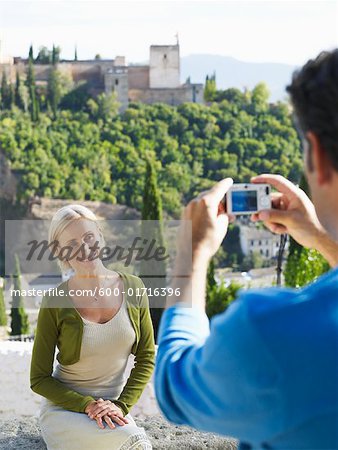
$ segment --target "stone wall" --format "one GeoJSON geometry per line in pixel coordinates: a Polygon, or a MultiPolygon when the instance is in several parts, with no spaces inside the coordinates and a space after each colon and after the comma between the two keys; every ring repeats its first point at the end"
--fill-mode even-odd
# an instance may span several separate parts
{"type": "MultiPolygon", "coordinates": [[[[143,427],[152,444],[153,450],[237,450],[237,444],[236,440],[215,434],[202,432],[194,430],[186,426],[180,426],[170,423],[161,415],[155,415],[144,419],[135,417],[135,422],[139,427],[143,427]]],[[[0,449],[13,450],[23,449],[30,450],[46,450],[46,446],[41,436],[38,420],[36,417],[23,418],[21,417],[15,417],[12,419],[0,419],[0,449]]]]}
{"type": "MultiPolygon", "coordinates": [[[[0,375],[1,379],[0,390],[0,447],[9,450],[26,449],[45,450],[46,446],[41,436],[41,432],[38,421],[38,410],[42,398],[30,389],[29,379],[30,362],[33,342],[20,342],[0,341],[0,375]]],[[[138,403],[132,408],[131,412],[138,426],[143,427],[151,442],[154,450],[237,450],[237,440],[214,434],[197,431],[189,427],[176,425],[167,421],[159,411],[154,393],[153,379],[148,384],[138,403]]],[[[133,357],[130,357],[126,375],[130,372],[133,364],[133,357]]]]}
{"type": "Polygon", "coordinates": [[[137,101],[148,104],[153,104],[158,102],[162,102],[174,106],[176,106],[186,102],[204,103],[203,94],[203,84],[187,84],[175,89],[129,89],[129,101],[137,101]]]}
{"type": "Polygon", "coordinates": [[[149,89],[149,66],[129,66],[128,69],[128,79],[129,89],[149,89]]]}

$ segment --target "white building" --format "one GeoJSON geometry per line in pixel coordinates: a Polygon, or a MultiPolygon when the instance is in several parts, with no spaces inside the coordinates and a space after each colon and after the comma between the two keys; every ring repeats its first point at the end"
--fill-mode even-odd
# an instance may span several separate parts
{"type": "MultiPolygon", "coordinates": [[[[240,226],[240,244],[243,252],[245,256],[249,255],[255,252],[259,253],[264,259],[269,259],[273,258],[277,256],[279,250],[280,240],[280,235],[274,234],[266,229],[259,229],[255,227],[251,226],[240,226]]],[[[286,247],[287,249],[288,244],[287,242],[286,247]]]]}

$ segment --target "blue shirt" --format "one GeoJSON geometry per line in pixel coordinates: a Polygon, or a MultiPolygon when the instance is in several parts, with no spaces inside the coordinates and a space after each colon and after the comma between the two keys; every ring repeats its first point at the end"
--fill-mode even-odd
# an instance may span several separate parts
{"type": "Polygon", "coordinates": [[[167,419],[177,424],[184,424],[202,430],[235,437],[240,440],[240,449],[338,449],[338,268],[322,276],[315,282],[299,290],[275,287],[242,291],[226,311],[209,320],[203,310],[178,304],[167,309],[162,316],[158,336],[158,350],[155,368],[155,389],[159,406],[167,419]]]}

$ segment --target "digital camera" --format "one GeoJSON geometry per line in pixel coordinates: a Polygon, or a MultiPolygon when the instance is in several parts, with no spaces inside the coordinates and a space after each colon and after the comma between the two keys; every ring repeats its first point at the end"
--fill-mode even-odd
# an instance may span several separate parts
{"type": "Polygon", "coordinates": [[[233,184],[232,186],[224,197],[223,201],[228,214],[237,215],[245,215],[257,213],[258,211],[271,208],[271,199],[270,195],[271,189],[270,185],[266,184],[249,184],[241,183],[239,184],[233,184]]]}

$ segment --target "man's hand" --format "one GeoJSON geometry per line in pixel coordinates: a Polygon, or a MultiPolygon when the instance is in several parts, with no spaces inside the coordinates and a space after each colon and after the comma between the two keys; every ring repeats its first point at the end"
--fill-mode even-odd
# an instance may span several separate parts
{"type": "Polygon", "coordinates": [[[206,274],[210,259],[216,252],[220,246],[227,232],[229,221],[233,220],[235,216],[228,216],[221,201],[233,183],[232,178],[227,178],[220,181],[209,190],[201,193],[187,205],[182,214],[182,222],[178,230],[177,245],[177,253],[172,275],[172,279],[171,286],[174,292],[179,291],[178,295],[167,296],[166,308],[180,301],[187,303],[200,308],[205,309],[206,274]],[[186,226],[188,221],[191,221],[191,228],[186,226]],[[191,247],[191,255],[189,242],[192,238],[191,247]],[[191,257],[192,267],[190,267],[189,258],[191,257]]]}
{"type": "MultiPolygon", "coordinates": [[[[195,257],[200,255],[205,259],[210,259],[218,250],[227,232],[229,221],[233,219],[226,214],[224,206],[221,202],[224,196],[232,185],[233,181],[230,177],[220,181],[209,190],[202,192],[194,199],[189,202],[182,214],[182,220],[191,220],[192,244],[192,258],[194,262],[195,257]]],[[[186,231],[185,227],[181,227],[178,233],[178,249],[185,247],[187,240],[191,238],[186,231]]]]}
{"type": "Polygon", "coordinates": [[[96,420],[100,428],[104,428],[103,424],[102,419],[104,419],[110,428],[115,428],[114,422],[122,426],[130,422],[124,416],[123,411],[119,407],[109,400],[104,400],[101,398],[91,403],[87,406],[85,411],[90,418],[96,420]]]}
{"type": "Polygon", "coordinates": [[[269,183],[280,192],[272,194],[272,203],[273,209],[260,212],[252,215],[251,219],[254,221],[262,220],[266,226],[271,232],[279,234],[288,233],[302,246],[315,249],[319,251],[333,268],[338,265],[338,243],[331,238],[320,222],[318,218],[313,204],[305,192],[280,175],[265,174],[252,178],[252,183],[269,183]]]}
{"type": "Polygon", "coordinates": [[[287,233],[293,237],[300,245],[311,248],[315,248],[316,243],[321,236],[324,230],[318,218],[313,204],[305,192],[280,175],[265,174],[252,178],[252,183],[267,183],[276,188],[279,192],[271,194],[272,198],[272,210],[265,210],[251,216],[251,219],[255,222],[261,219],[267,228],[274,233],[279,234],[287,233]]]}

